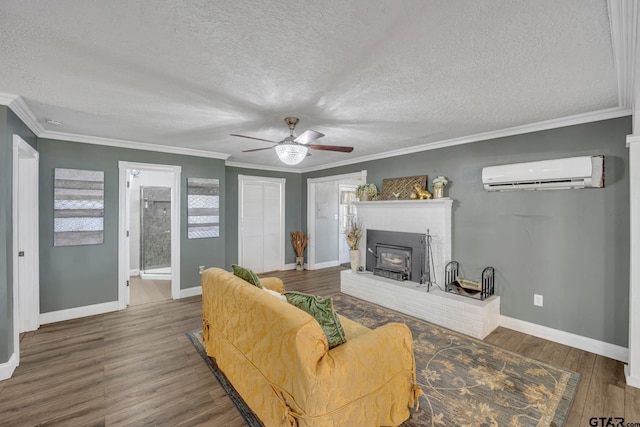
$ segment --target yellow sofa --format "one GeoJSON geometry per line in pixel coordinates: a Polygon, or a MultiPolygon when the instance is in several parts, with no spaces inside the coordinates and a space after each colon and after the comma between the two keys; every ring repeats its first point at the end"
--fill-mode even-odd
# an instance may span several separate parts
{"type": "MultiPolygon", "coordinates": [[[[410,331],[406,325],[397,323],[388,324],[373,330],[340,316],[348,342],[329,350],[326,337],[319,324],[312,316],[222,269],[210,268],[202,276],[203,298],[203,338],[207,354],[212,357],[247,404],[267,426],[366,426],[397,425],[409,418],[409,407],[413,407],[421,391],[415,384],[415,365],[410,331]]],[[[281,293],[285,291],[283,283],[277,278],[260,279],[264,286],[281,293]]]]}

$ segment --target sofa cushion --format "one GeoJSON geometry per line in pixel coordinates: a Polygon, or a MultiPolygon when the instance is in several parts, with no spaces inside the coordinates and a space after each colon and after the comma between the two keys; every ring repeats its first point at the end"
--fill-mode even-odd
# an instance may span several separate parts
{"type": "Polygon", "coordinates": [[[330,348],[335,347],[346,342],[345,334],[340,321],[333,307],[333,303],[331,298],[324,298],[320,296],[315,296],[293,291],[288,291],[284,294],[288,302],[308,313],[317,320],[325,334],[330,348]]]}
{"type": "Polygon", "coordinates": [[[233,274],[238,277],[261,289],[263,288],[263,286],[256,274],[250,269],[232,263],[233,274]]]}
{"type": "Polygon", "coordinates": [[[267,288],[268,287],[263,287],[262,290],[271,295],[275,297],[284,301],[287,301],[286,297],[280,293],[267,288]]]}

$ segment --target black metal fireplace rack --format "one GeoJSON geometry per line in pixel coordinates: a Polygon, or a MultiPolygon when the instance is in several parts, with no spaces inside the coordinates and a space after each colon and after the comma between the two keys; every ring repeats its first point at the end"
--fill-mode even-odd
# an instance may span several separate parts
{"type": "Polygon", "coordinates": [[[445,291],[476,299],[483,300],[493,295],[494,293],[494,267],[487,267],[482,271],[481,290],[477,291],[473,291],[463,288],[457,284],[457,279],[459,275],[459,263],[456,261],[450,261],[445,268],[445,291]]]}

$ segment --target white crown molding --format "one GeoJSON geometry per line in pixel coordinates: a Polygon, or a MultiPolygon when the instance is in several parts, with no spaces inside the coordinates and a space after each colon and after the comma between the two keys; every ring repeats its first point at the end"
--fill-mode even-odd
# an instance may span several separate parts
{"type": "Polygon", "coordinates": [[[66,141],[76,142],[122,148],[159,152],[182,155],[226,160],[230,155],[228,154],[178,147],[124,140],[59,132],[45,130],[37,137],[43,138],[66,141]]]}
{"type": "Polygon", "coordinates": [[[565,345],[627,363],[628,361],[628,349],[624,347],[575,334],[517,319],[502,315],[500,321],[500,326],[544,339],[565,345]]]}
{"type": "Polygon", "coordinates": [[[638,18],[640,10],[640,6],[636,0],[608,0],[608,5],[612,45],[618,85],[618,92],[619,106],[627,108],[633,108],[634,104],[634,84],[636,61],[636,53],[638,25],[638,18]]]}
{"type": "Polygon", "coordinates": [[[253,164],[236,162],[230,161],[226,161],[224,166],[238,168],[259,170],[268,171],[281,172],[292,173],[296,173],[300,174],[304,172],[302,169],[291,169],[287,167],[278,167],[258,165],[253,164]]]}
{"type": "Polygon", "coordinates": [[[5,105],[15,113],[36,136],[38,136],[45,130],[38,121],[37,117],[33,113],[21,96],[3,93],[0,93],[0,105],[5,105]]]}
{"type": "Polygon", "coordinates": [[[4,105],[8,107],[17,97],[18,99],[18,95],[16,95],[5,93],[0,92],[0,105],[4,105]]]}
{"type": "Polygon", "coordinates": [[[320,166],[307,168],[302,170],[303,173],[311,172],[359,163],[437,149],[487,140],[494,139],[546,130],[605,120],[628,116],[632,115],[632,110],[628,108],[617,107],[585,113],[572,116],[539,122],[493,131],[414,146],[351,159],[320,166]]]}

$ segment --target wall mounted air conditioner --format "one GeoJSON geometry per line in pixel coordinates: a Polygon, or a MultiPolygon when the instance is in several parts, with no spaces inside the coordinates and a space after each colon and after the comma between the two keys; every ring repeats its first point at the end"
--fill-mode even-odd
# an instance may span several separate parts
{"type": "Polygon", "coordinates": [[[584,156],[568,158],[485,167],[482,171],[482,181],[486,191],[539,190],[559,189],[596,188],[604,186],[604,156],[584,156]]]}

